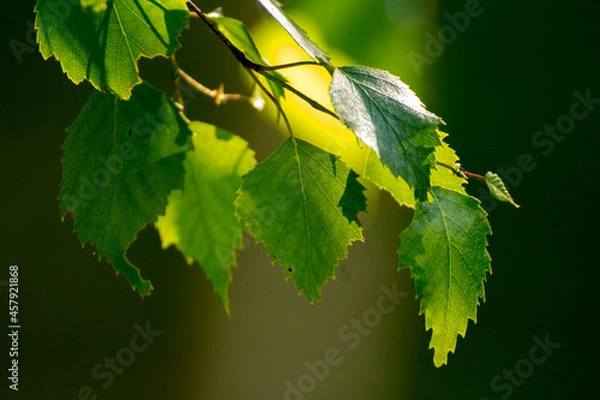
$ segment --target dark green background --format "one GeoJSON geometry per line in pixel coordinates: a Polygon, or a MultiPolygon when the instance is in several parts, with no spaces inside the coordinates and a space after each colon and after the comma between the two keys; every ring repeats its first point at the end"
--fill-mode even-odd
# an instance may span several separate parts
{"type": "MultiPolygon", "coordinates": [[[[423,322],[408,274],[394,272],[397,236],[411,215],[398,209],[386,195],[376,209],[363,217],[366,242],[350,248],[350,261],[341,264],[336,281],[325,284],[322,303],[312,306],[296,294],[292,282],[285,283],[280,266],[270,266],[263,247],[252,245],[241,253],[231,289],[232,318],[226,317],[206,278],[197,266],[188,267],[174,249],[161,250],[156,230],[145,229],[128,254],[156,288],[151,298],[142,301],[106,263],[98,263],[89,247],[82,249],[69,221],[61,222],[56,198],[61,174],[60,149],[66,127],[73,121],[91,91],[89,84],[72,85],[54,60],[43,62],[38,52],[26,53],[18,64],[8,44],[11,38],[27,44],[27,21],[33,21],[33,0],[5,3],[2,11],[0,137],[0,281],[8,278],[8,265],[19,264],[21,337],[20,342],[20,391],[17,397],[6,390],[6,311],[0,311],[2,398],[39,399],[75,399],[80,386],[89,385],[101,399],[283,399],[285,379],[294,381],[306,371],[303,362],[321,359],[325,350],[333,345],[343,350],[344,360],[306,399],[499,399],[501,394],[490,389],[490,380],[529,355],[533,335],[549,337],[563,345],[510,395],[511,399],[580,399],[597,392],[599,349],[596,327],[599,305],[596,211],[598,142],[600,105],[545,157],[530,143],[535,132],[569,111],[574,91],[591,90],[592,97],[600,98],[600,24],[592,1],[574,0],[570,2],[482,0],[483,11],[419,77],[408,61],[407,51],[423,52],[426,32],[434,34],[446,23],[444,13],[464,10],[465,1],[401,0],[354,1],[298,0],[284,2],[291,9],[311,16],[329,45],[344,51],[360,63],[391,70],[414,88],[431,111],[443,117],[452,143],[467,170],[481,172],[514,166],[523,154],[531,154],[537,166],[510,189],[521,208],[501,205],[491,211],[493,274],[486,285],[487,301],[479,310],[477,325],[470,323],[466,339],[461,338],[448,366],[434,369],[423,322]],[[338,329],[376,304],[380,285],[395,284],[412,294],[351,352],[337,336],[338,329]],[[94,365],[129,343],[135,323],[148,323],[163,334],[106,390],[90,374],[94,365]]],[[[179,62],[210,87],[225,81],[230,90],[244,90],[238,67],[225,48],[196,21],[183,37],[185,52],[179,62]]],[[[219,125],[248,139],[261,160],[281,141],[273,124],[241,103],[215,108],[206,98],[197,97],[189,111],[195,117],[219,125]]],[[[251,0],[198,2],[206,10],[223,4],[229,15],[254,23],[266,17],[251,0]]],[[[143,72],[156,85],[169,88],[166,62],[142,62],[143,72]]],[[[469,189],[478,192],[476,181],[469,189]]],[[[6,299],[6,287],[0,293],[6,299]]]]}

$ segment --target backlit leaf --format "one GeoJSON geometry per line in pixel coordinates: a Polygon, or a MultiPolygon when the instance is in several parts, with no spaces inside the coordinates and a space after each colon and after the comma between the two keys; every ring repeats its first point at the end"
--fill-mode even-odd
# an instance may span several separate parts
{"type": "Polygon", "coordinates": [[[340,259],[347,258],[347,248],[353,241],[362,239],[362,230],[357,219],[357,213],[365,210],[366,202],[363,192],[364,188],[357,180],[358,175],[348,168],[334,156],[302,140],[289,138],[266,160],[258,165],[244,177],[237,201],[237,215],[245,222],[257,242],[264,242],[273,262],[280,261],[285,271],[285,277],[293,279],[299,292],[303,293],[309,301],[320,300],[322,286],[327,279],[334,277],[334,268],[340,259]]]}
{"type": "Polygon", "coordinates": [[[475,322],[480,298],[485,300],[484,283],[487,272],[491,273],[490,260],[487,250],[487,237],[491,232],[486,213],[481,207],[477,199],[461,193],[439,187],[432,187],[433,202],[418,202],[411,225],[399,235],[401,240],[398,257],[398,268],[410,268],[415,284],[416,296],[421,296],[420,311],[425,314],[426,330],[433,329],[430,347],[434,349],[434,364],[438,367],[447,363],[448,352],[454,352],[457,341],[457,335],[465,336],[469,318],[475,322]]]}
{"type": "Polygon", "coordinates": [[[228,286],[232,279],[231,268],[236,265],[236,249],[242,246],[242,225],[235,216],[234,202],[244,174],[253,168],[256,163],[252,152],[243,139],[208,124],[193,121],[189,126],[194,134],[194,150],[188,152],[184,165],[186,170],[184,188],[180,190],[174,190],[169,197],[167,209],[165,215],[159,218],[156,226],[161,236],[163,247],[174,245],[183,253],[189,263],[197,261],[211,281],[227,313],[229,313],[228,286]]]}
{"type": "Polygon", "coordinates": [[[169,193],[174,189],[182,187],[183,182],[185,151],[191,149],[190,132],[172,102],[161,92],[145,83],[134,88],[130,101],[124,101],[113,95],[94,92],[74,122],[68,129],[68,135],[63,147],[63,174],[60,193],[60,209],[63,216],[68,213],[74,216],[74,227],[82,244],[89,242],[96,246],[99,258],[108,258],[117,273],[123,273],[132,287],[143,296],[151,294],[152,285],[141,277],[138,269],[127,260],[125,251],[144,227],[155,222],[158,216],[164,213],[169,193]]]}
{"type": "MultiPolygon", "coordinates": [[[[431,182],[432,186],[438,186],[456,191],[461,193],[466,194],[464,186],[467,182],[467,180],[459,176],[451,170],[444,166],[438,164],[436,168],[431,170],[431,182]]],[[[435,152],[436,162],[445,164],[456,169],[459,162],[459,159],[455,152],[446,142],[442,141],[442,145],[437,147],[435,152]]],[[[438,131],[442,140],[448,136],[445,132],[438,131]]]]}

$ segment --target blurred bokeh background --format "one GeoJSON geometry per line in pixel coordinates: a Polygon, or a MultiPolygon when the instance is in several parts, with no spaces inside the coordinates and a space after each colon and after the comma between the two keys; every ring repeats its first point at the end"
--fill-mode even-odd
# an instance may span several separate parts
{"type": "MultiPolygon", "coordinates": [[[[487,205],[494,234],[489,238],[493,272],[486,285],[487,299],[447,366],[435,369],[428,346],[430,332],[425,332],[409,274],[395,272],[395,255],[399,232],[410,222],[411,212],[399,208],[388,195],[370,189],[370,211],[362,217],[366,241],[351,246],[349,260],[339,265],[336,280],[325,284],[322,302],[311,306],[297,293],[292,282],[285,282],[280,265],[271,266],[264,248],[247,240],[230,289],[232,317],[227,317],[198,265],[189,266],[173,248],[163,250],[154,228],[142,230],[128,255],[155,287],[152,297],[142,301],[105,262],[98,262],[90,245],[82,249],[69,221],[61,222],[57,203],[61,150],[65,132],[91,92],[90,84],[72,85],[54,60],[45,62],[31,44],[34,0],[3,4],[0,69],[0,304],[7,304],[8,266],[19,264],[21,337],[20,342],[20,390],[17,396],[7,390],[6,311],[0,312],[2,398],[39,399],[155,399],[285,399],[286,380],[296,386],[310,363],[323,359],[328,348],[337,347],[343,358],[303,399],[581,399],[596,392],[600,351],[594,327],[599,307],[596,211],[600,104],[591,104],[589,114],[545,154],[531,143],[535,133],[568,114],[576,92],[600,99],[600,27],[595,2],[582,0],[529,2],[476,0],[286,0],[284,7],[339,64],[350,63],[384,68],[399,76],[417,92],[428,108],[445,119],[450,144],[457,150],[467,171],[512,170],[510,189],[521,208],[487,205]],[[383,285],[409,294],[351,350],[337,334],[350,320],[375,307],[383,285]],[[93,367],[129,347],[137,325],[162,333],[105,387],[92,374],[93,367]],[[534,336],[562,344],[543,363],[527,369],[534,336]],[[528,153],[536,165],[523,173],[518,160],[528,153]],[[16,57],[8,42],[20,41],[28,50],[16,57]],[[455,25],[458,12],[471,12],[468,25],[455,25]],[[447,34],[443,48],[432,43],[439,33],[447,34]],[[517,367],[514,381],[503,375],[517,367]]],[[[182,37],[183,50],[178,53],[180,66],[211,88],[223,83],[230,92],[249,91],[249,82],[225,47],[196,19],[182,37]]],[[[272,109],[259,113],[241,102],[215,107],[209,99],[198,96],[187,109],[191,117],[218,125],[247,139],[262,161],[283,139],[272,109]]],[[[287,37],[252,0],[203,0],[197,4],[206,11],[222,5],[226,15],[244,20],[252,29],[265,56],[273,61],[303,55],[290,49],[287,37]]],[[[300,134],[319,140],[319,132],[336,132],[326,117],[316,121],[290,97],[287,107],[300,134]]],[[[157,86],[170,91],[168,64],[162,59],[141,62],[142,74],[157,86]]],[[[320,76],[307,80],[307,90],[319,91],[320,76]]],[[[476,181],[468,189],[480,196],[476,181]]]]}

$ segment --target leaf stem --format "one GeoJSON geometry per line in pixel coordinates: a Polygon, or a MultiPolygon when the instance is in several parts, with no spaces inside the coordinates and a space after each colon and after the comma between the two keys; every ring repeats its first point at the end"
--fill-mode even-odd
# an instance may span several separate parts
{"type": "Polygon", "coordinates": [[[230,93],[226,93],[224,89],[224,85],[221,83],[217,89],[211,89],[205,86],[196,80],[180,68],[176,66],[175,72],[179,78],[183,79],[188,84],[195,90],[213,99],[215,104],[218,105],[224,104],[230,100],[237,101],[248,101],[254,108],[261,109],[261,107],[251,97],[240,94],[230,93]]]}
{"type": "Polygon", "coordinates": [[[485,181],[485,177],[481,175],[473,173],[466,171],[459,167],[457,168],[454,167],[445,163],[437,161],[437,164],[450,170],[454,173],[459,176],[463,176],[463,177],[476,179],[478,180],[485,181]]]}
{"type": "Polygon", "coordinates": [[[172,66],[173,83],[175,91],[174,96],[173,94],[175,104],[183,114],[185,111],[185,106],[179,82],[180,82],[180,77],[177,73],[178,68],[179,69],[177,61],[174,54],[169,58],[172,66]]]}
{"type": "Polygon", "coordinates": [[[270,71],[306,65],[311,65],[322,66],[320,63],[310,60],[277,65],[264,65],[256,63],[248,59],[243,52],[236,47],[218,28],[216,24],[192,1],[187,1],[188,8],[205,22],[209,27],[230,50],[238,60],[240,62],[246,67],[258,72],[263,71],[270,71]]]}
{"type": "Polygon", "coordinates": [[[269,98],[274,104],[282,116],[289,132],[292,137],[295,138],[292,127],[286,114],[283,108],[277,99],[273,95],[264,85],[259,79],[256,75],[253,70],[248,67],[245,67],[247,71],[255,82],[259,87],[269,98]]]}
{"type": "Polygon", "coordinates": [[[310,105],[317,110],[327,114],[334,118],[340,120],[336,113],[328,109],[319,103],[298,90],[286,82],[275,76],[267,73],[263,73],[259,71],[260,74],[266,78],[274,82],[275,82],[296,95],[305,101],[310,105]]]}
{"type": "Polygon", "coordinates": [[[275,65],[261,65],[261,66],[260,70],[269,71],[273,71],[281,69],[290,68],[301,66],[310,65],[319,66],[323,66],[323,65],[317,62],[310,60],[306,61],[299,61],[290,63],[275,65]]]}
{"type": "Polygon", "coordinates": [[[460,172],[464,174],[465,176],[469,178],[473,178],[478,180],[485,181],[485,177],[481,175],[469,172],[461,169],[460,172]]]}
{"type": "Polygon", "coordinates": [[[245,67],[254,70],[259,71],[262,66],[253,62],[246,57],[244,53],[240,50],[220,31],[215,23],[209,19],[207,15],[192,1],[187,1],[186,3],[189,9],[198,15],[217,36],[230,50],[238,61],[245,67]]]}

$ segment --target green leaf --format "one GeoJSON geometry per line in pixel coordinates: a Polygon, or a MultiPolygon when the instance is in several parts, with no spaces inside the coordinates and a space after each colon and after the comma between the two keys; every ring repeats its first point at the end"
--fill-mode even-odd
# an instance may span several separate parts
{"type": "Polygon", "coordinates": [[[399,205],[414,208],[415,206],[414,193],[406,182],[402,179],[393,175],[391,171],[385,166],[373,150],[369,148],[367,152],[367,157],[364,170],[362,175],[367,178],[376,185],[376,186],[389,192],[399,205]]]}
{"type": "Polygon", "coordinates": [[[485,300],[484,283],[487,272],[491,273],[490,260],[487,250],[487,237],[491,232],[486,213],[480,206],[478,200],[467,195],[439,187],[432,187],[434,198],[431,203],[418,202],[412,223],[400,236],[401,241],[398,258],[398,268],[410,267],[415,283],[415,292],[421,299],[420,312],[425,314],[426,330],[433,329],[430,347],[434,349],[434,364],[439,367],[447,362],[448,352],[454,352],[458,334],[465,336],[469,318],[475,321],[480,298],[485,300]]]}
{"type": "Polygon", "coordinates": [[[172,189],[181,188],[183,183],[185,151],[191,148],[190,132],[174,104],[161,92],[146,83],[135,87],[129,101],[120,100],[117,96],[97,92],[93,93],[74,122],[67,130],[68,135],[63,147],[63,174],[60,193],[60,209],[63,216],[68,213],[74,216],[74,228],[82,244],[90,242],[96,246],[99,258],[108,258],[117,273],[123,273],[132,287],[143,296],[149,295],[152,288],[150,282],[141,278],[139,270],[126,259],[125,252],[142,228],[156,221],[157,216],[164,213],[168,196],[172,189]]]}
{"type": "Polygon", "coordinates": [[[416,95],[397,77],[385,71],[364,67],[338,67],[334,73],[330,89],[332,103],[341,121],[347,126],[369,147],[374,151],[395,176],[401,176],[414,190],[416,200],[426,200],[430,182],[430,171],[435,161],[433,154],[435,147],[441,145],[437,129],[441,119],[426,110],[416,95]]]}
{"type": "Polygon", "coordinates": [[[304,294],[310,302],[321,299],[320,289],[326,280],[334,277],[334,268],[340,259],[347,257],[347,247],[353,241],[362,239],[362,230],[356,218],[358,212],[365,211],[366,201],[363,192],[364,188],[357,180],[357,175],[334,156],[300,139],[288,138],[272,155],[245,176],[236,203],[238,216],[244,221],[257,242],[264,242],[273,262],[279,260],[284,267],[286,279],[292,277],[299,292],[304,294]]]}
{"type": "MultiPolygon", "coordinates": [[[[395,177],[389,169],[381,161],[377,156],[372,149],[368,148],[366,154],[365,167],[361,175],[367,178],[378,187],[389,192],[399,205],[406,207],[415,208],[415,204],[414,194],[407,183],[401,177],[395,177]]],[[[439,186],[466,194],[464,186],[466,180],[458,176],[447,168],[439,167],[431,170],[431,181],[433,186],[439,186]]],[[[452,166],[456,164],[459,160],[454,151],[443,141],[441,146],[437,146],[435,150],[436,161],[452,166]]],[[[446,137],[446,133],[438,131],[442,140],[446,137]]]]}
{"type": "Polygon", "coordinates": [[[92,9],[84,9],[81,3],[51,0],[39,0],[35,8],[36,14],[35,27],[38,31],[37,38],[44,59],[54,56],[61,64],[62,69],[73,82],[77,84],[87,79],[96,88],[102,91],[110,91],[127,100],[130,96],[132,88],[141,82],[138,73],[137,60],[141,57],[171,56],[179,46],[178,36],[187,23],[189,13],[184,0],[141,1],[135,0],[87,1],[85,5],[92,5],[92,9]],[[101,10],[103,3],[106,8],[101,10]]]}
{"type": "Polygon", "coordinates": [[[323,64],[330,65],[329,57],[312,41],[308,37],[304,31],[293,21],[286,15],[276,1],[272,0],[257,0],[277,21],[310,57],[314,60],[323,64]]]}
{"type": "Polygon", "coordinates": [[[517,208],[521,207],[514,202],[514,201],[501,178],[496,174],[491,172],[487,172],[485,176],[485,182],[489,189],[491,195],[499,201],[508,202],[517,208]]]}
{"type": "Polygon", "coordinates": [[[243,176],[255,166],[254,153],[248,147],[244,140],[214,126],[200,122],[192,122],[189,126],[194,134],[194,150],[188,153],[185,163],[185,175],[184,190],[174,190],[169,197],[166,214],[158,219],[156,226],[161,236],[163,248],[174,244],[180,249],[190,264],[197,261],[211,281],[227,313],[229,314],[228,285],[232,279],[231,269],[236,265],[236,249],[242,246],[242,224],[236,219],[234,202],[243,176]]]}
{"type": "MultiPolygon", "coordinates": [[[[239,50],[245,55],[247,59],[258,65],[270,65],[267,61],[263,59],[247,27],[239,20],[223,16],[222,12],[219,8],[217,11],[207,14],[208,18],[215,23],[220,32],[239,50]]],[[[267,81],[275,98],[279,100],[284,97],[285,92],[282,86],[276,82],[269,79],[267,81]]],[[[267,75],[271,75],[284,82],[287,82],[287,79],[277,71],[264,71],[263,73],[267,75]]]]}
{"type": "MultiPolygon", "coordinates": [[[[432,169],[431,180],[432,186],[438,186],[453,190],[466,195],[466,191],[464,186],[467,182],[467,180],[445,167],[438,165],[436,169],[432,169]]],[[[459,159],[453,149],[446,143],[442,141],[442,145],[437,147],[435,153],[436,161],[443,163],[448,166],[454,167],[459,163],[459,159]]],[[[449,135],[445,133],[438,131],[442,140],[449,135]]]]}

